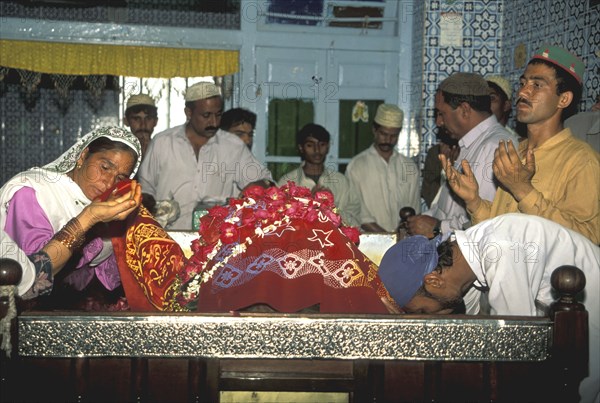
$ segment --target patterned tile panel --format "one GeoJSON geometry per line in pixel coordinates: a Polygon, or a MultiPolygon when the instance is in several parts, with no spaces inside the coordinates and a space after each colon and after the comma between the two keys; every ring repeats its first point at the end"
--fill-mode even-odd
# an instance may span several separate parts
{"type": "Polygon", "coordinates": [[[423,160],[427,150],[431,145],[436,143],[434,113],[434,100],[435,92],[440,82],[455,71],[476,72],[485,75],[498,73],[501,62],[502,26],[503,15],[501,13],[503,2],[486,0],[472,1],[444,0],[422,1],[418,10],[424,14],[424,34],[419,44],[423,47],[423,61],[421,69],[422,73],[421,77],[414,76],[414,80],[423,80],[423,92],[420,99],[413,99],[413,108],[415,115],[415,122],[419,122],[420,126],[414,128],[421,136],[421,160],[423,160]],[[443,18],[459,18],[462,23],[462,37],[461,46],[442,46],[445,33],[441,31],[444,24],[443,18]],[[458,16],[446,13],[450,12],[458,13],[458,16]]]}
{"type": "Polygon", "coordinates": [[[118,96],[114,91],[105,91],[100,102],[91,102],[89,92],[80,90],[72,90],[70,101],[66,109],[61,110],[55,89],[38,89],[35,94],[35,101],[27,106],[20,85],[11,84],[6,86],[6,91],[0,95],[0,186],[16,174],[31,167],[44,165],[55,159],[79,138],[94,128],[104,125],[117,125],[119,113],[118,96]]]}
{"type": "MultiPolygon", "coordinates": [[[[434,130],[435,126],[433,109],[435,91],[440,82],[454,71],[476,72],[483,75],[502,74],[510,80],[516,90],[518,78],[522,73],[524,66],[516,66],[515,51],[520,45],[525,47],[526,62],[541,43],[548,42],[565,46],[582,58],[587,67],[580,110],[589,110],[600,90],[600,4],[590,8],[590,0],[478,0],[470,1],[448,0],[432,0],[418,3],[415,12],[422,13],[423,27],[423,37],[415,40],[414,54],[416,59],[422,56],[422,64],[418,67],[418,61],[413,59],[413,80],[422,84],[423,92],[420,97],[416,96],[412,99],[414,129],[421,137],[421,157],[424,158],[427,149],[436,142],[434,130]],[[462,46],[442,46],[441,21],[447,12],[457,12],[462,20],[462,46]]],[[[415,32],[419,32],[419,18],[415,18],[415,32]]]]}

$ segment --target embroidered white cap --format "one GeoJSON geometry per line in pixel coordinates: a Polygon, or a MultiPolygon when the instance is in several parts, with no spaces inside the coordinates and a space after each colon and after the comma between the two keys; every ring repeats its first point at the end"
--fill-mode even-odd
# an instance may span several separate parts
{"type": "Polygon", "coordinates": [[[401,128],[403,124],[403,112],[398,106],[391,104],[381,104],[378,108],[375,116],[374,121],[378,124],[384,127],[397,128],[401,128]]]}
{"type": "Polygon", "coordinates": [[[209,82],[199,82],[187,88],[185,95],[185,101],[187,102],[205,99],[217,96],[221,96],[220,88],[213,83],[209,82]]]}
{"type": "Polygon", "coordinates": [[[126,105],[126,109],[128,109],[134,106],[141,105],[147,105],[149,106],[156,107],[156,105],[154,99],[148,95],[140,93],[141,94],[132,95],[128,100],[126,105]]]}

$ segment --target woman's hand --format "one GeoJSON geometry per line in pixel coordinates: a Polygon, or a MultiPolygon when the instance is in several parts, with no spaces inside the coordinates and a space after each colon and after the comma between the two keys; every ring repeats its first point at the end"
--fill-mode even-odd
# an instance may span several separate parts
{"type": "Polygon", "coordinates": [[[136,209],[140,206],[142,197],[141,187],[135,180],[131,182],[131,190],[127,193],[121,196],[110,196],[108,200],[103,202],[97,200],[93,202],[84,209],[78,218],[82,226],[87,230],[99,222],[109,222],[117,220],[123,220],[136,209]]]}

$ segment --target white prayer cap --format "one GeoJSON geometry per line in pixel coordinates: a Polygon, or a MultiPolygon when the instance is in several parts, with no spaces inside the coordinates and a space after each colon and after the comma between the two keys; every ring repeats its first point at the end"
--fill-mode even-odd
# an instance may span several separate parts
{"type": "Polygon", "coordinates": [[[140,93],[141,94],[132,95],[128,100],[126,105],[126,109],[128,109],[134,106],[141,105],[147,105],[149,106],[156,107],[156,105],[154,99],[148,95],[140,93]]]}
{"type": "Polygon", "coordinates": [[[512,89],[510,84],[508,80],[505,78],[501,76],[493,75],[495,76],[491,76],[485,77],[486,81],[491,82],[497,85],[505,94],[508,100],[511,100],[512,94],[512,89]]]}
{"type": "Polygon", "coordinates": [[[199,82],[187,88],[185,95],[185,101],[188,102],[210,98],[216,96],[221,96],[219,88],[214,83],[208,82],[199,82]]]}
{"type": "Polygon", "coordinates": [[[398,106],[390,104],[381,104],[378,108],[374,120],[376,123],[384,127],[395,128],[401,128],[403,124],[403,112],[398,106]]]}

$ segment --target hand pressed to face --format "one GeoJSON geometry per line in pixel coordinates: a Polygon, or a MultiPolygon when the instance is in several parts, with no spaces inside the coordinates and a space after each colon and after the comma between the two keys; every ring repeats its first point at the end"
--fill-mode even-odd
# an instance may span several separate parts
{"type": "Polygon", "coordinates": [[[526,161],[523,165],[519,156],[511,141],[508,142],[500,141],[499,146],[496,150],[494,155],[493,168],[494,175],[513,196],[517,201],[521,200],[534,189],[531,183],[532,178],[535,173],[535,158],[532,150],[528,150],[526,154],[526,161]]]}
{"type": "Polygon", "coordinates": [[[142,196],[141,187],[134,179],[131,183],[131,191],[121,196],[116,197],[112,196],[105,202],[103,202],[96,200],[86,207],[88,214],[88,218],[91,224],[102,222],[109,222],[117,220],[123,220],[138,207],[141,203],[142,196]]]}

